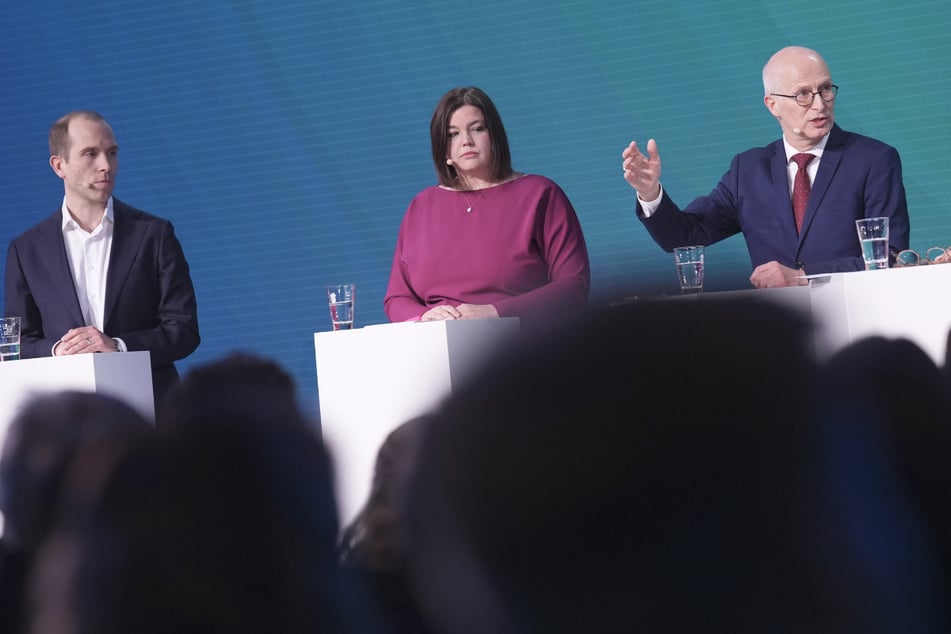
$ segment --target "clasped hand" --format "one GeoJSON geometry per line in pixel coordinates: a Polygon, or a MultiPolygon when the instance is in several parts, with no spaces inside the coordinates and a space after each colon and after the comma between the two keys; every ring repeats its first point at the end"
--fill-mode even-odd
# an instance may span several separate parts
{"type": "Polygon", "coordinates": [[[71,329],[61,338],[55,349],[56,356],[60,356],[96,352],[116,352],[116,345],[114,340],[92,326],[85,326],[71,329]]]}
{"type": "Polygon", "coordinates": [[[481,305],[469,304],[461,304],[457,306],[445,305],[436,306],[422,314],[420,321],[430,321],[470,319],[496,318],[500,316],[494,306],[490,304],[481,305]]]}

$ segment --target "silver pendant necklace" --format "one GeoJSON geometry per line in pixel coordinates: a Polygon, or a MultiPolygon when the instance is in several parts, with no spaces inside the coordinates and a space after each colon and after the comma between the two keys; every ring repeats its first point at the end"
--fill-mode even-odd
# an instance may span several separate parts
{"type": "Polygon", "coordinates": [[[459,192],[464,199],[467,205],[466,212],[471,214],[473,206],[479,202],[487,190],[488,189],[482,189],[479,195],[474,202],[470,202],[464,191],[459,192]]]}

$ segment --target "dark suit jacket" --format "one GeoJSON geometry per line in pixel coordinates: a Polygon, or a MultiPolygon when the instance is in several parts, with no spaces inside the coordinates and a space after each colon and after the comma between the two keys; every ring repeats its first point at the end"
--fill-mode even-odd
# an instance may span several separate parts
{"type": "MultiPolygon", "coordinates": [[[[174,362],[192,353],[200,343],[195,293],[184,254],[170,222],[129,206],[113,198],[115,224],[106,287],[104,321],[105,335],[122,339],[130,351],[148,350],[151,355],[154,395],[157,406],[179,378],[174,362]]],[[[5,277],[5,313],[21,317],[21,358],[49,357],[53,346],[69,329],[85,325],[69,265],[62,230],[62,212],[58,209],[52,215],[14,239],[9,246],[5,277]]]]}
{"type": "Polygon", "coordinates": [[[710,194],[696,199],[681,212],[665,191],[659,208],[648,218],[644,218],[639,205],[637,212],[652,237],[667,252],[678,246],[711,244],[742,232],[745,238],[753,267],[774,260],[793,268],[803,268],[807,274],[862,270],[864,263],[854,221],[859,218],[885,216],[890,218],[889,240],[891,260],[899,250],[908,248],[910,227],[899,153],[894,148],[874,139],[845,131],[834,125],[823,153],[811,191],[801,234],[797,235],[794,222],[784,146],[781,139],[765,147],[751,149],[735,156],[728,171],[710,194]]]}

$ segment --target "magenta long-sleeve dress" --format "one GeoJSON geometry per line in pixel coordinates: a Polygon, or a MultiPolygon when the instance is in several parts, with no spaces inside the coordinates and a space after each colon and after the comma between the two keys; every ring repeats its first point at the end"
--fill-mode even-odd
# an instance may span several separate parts
{"type": "Polygon", "coordinates": [[[537,175],[524,175],[513,180],[484,190],[460,192],[432,186],[419,193],[409,205],[400,228],[384,304],[386,315],[393,322],[417,319],[427,310],[441,304],[493,304],[500,317],[516,316],[529,321],[561,316],[582,308],[587,302],[590,284],[590,265],[582,228],[572,205],[562,189],[550,179],[537,175]]]}

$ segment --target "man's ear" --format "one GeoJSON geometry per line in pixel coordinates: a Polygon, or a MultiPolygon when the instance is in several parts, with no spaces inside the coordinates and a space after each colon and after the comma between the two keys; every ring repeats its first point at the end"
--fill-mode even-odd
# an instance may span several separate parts
{"type": "Polygon", "coordinates": [[[50,165],[54,172],[62,179],[64,174],[63,175],[62,163],[64,162],[62,157],[58,156],[50,156],[50,165]]]}

